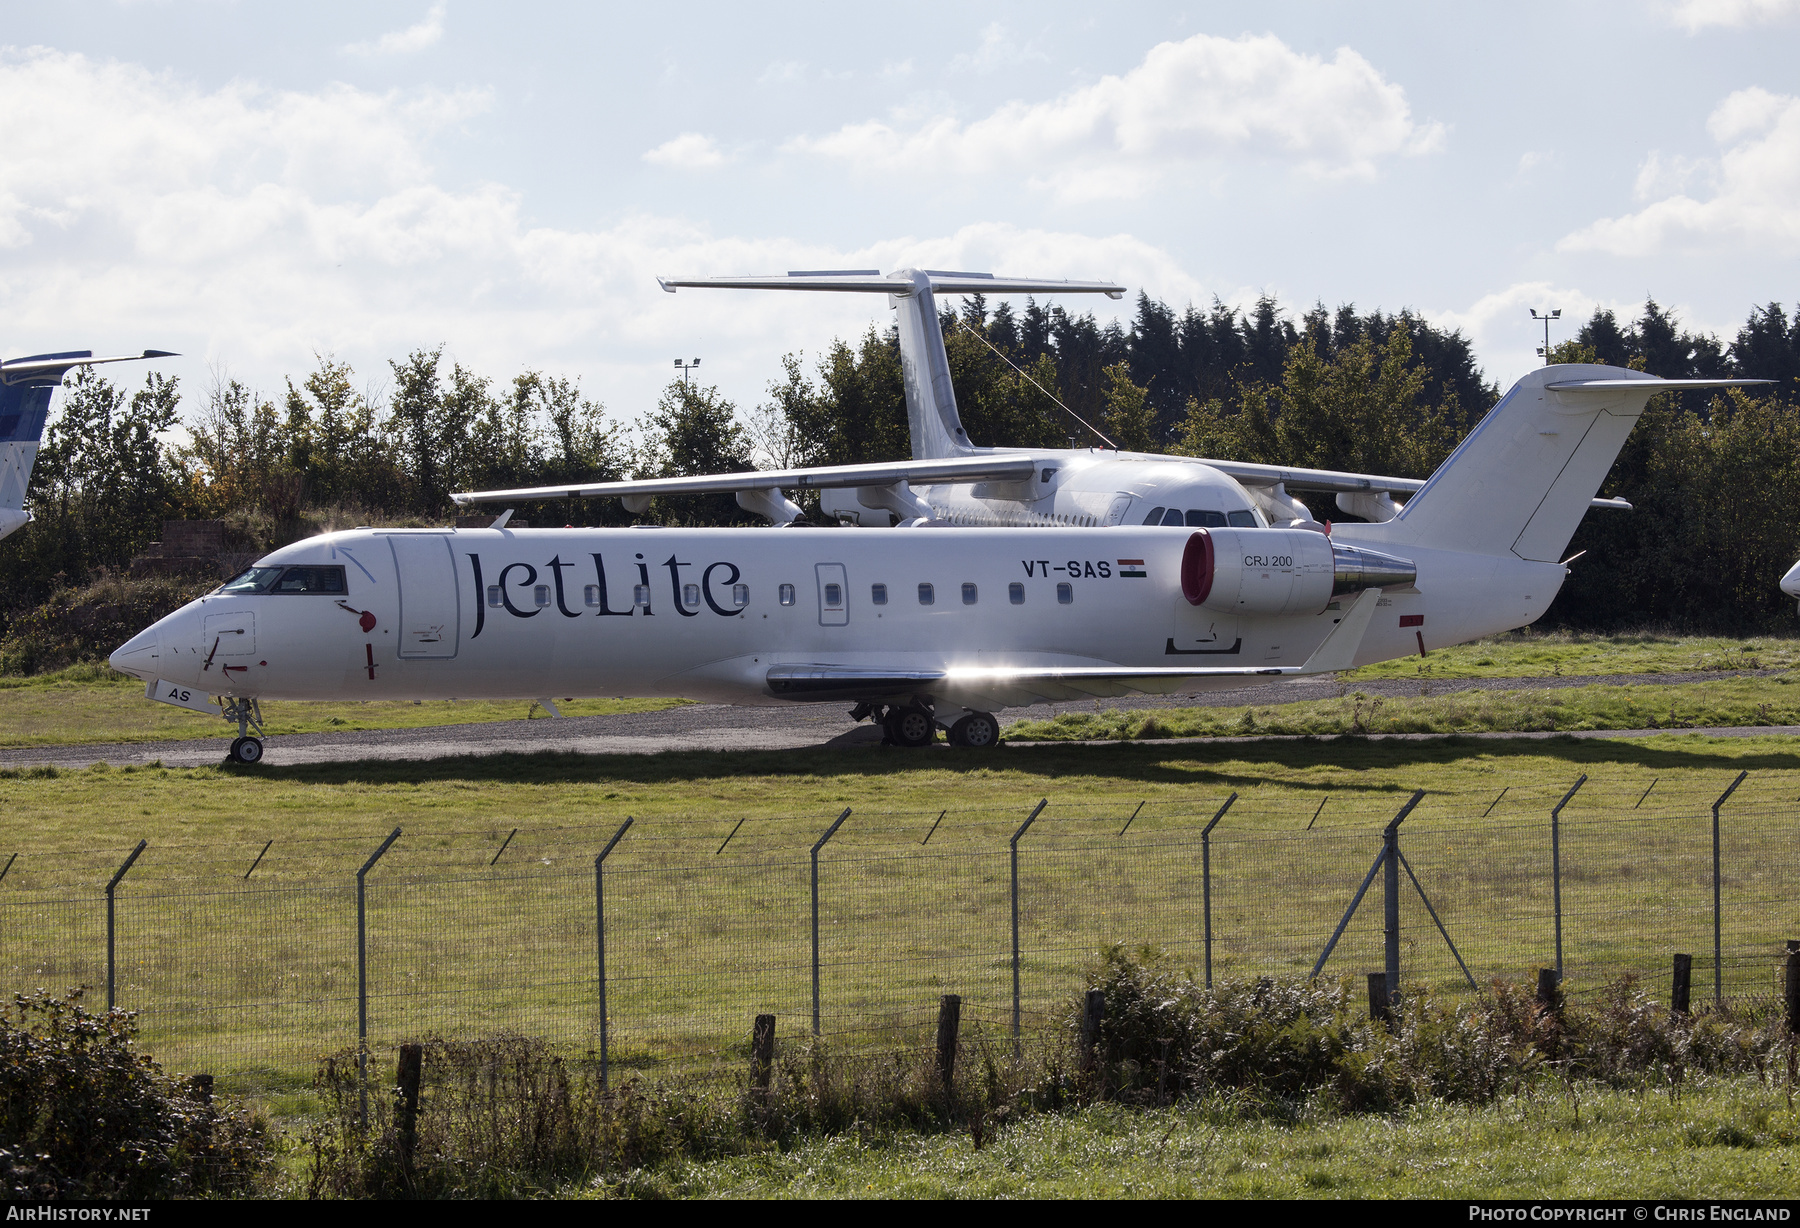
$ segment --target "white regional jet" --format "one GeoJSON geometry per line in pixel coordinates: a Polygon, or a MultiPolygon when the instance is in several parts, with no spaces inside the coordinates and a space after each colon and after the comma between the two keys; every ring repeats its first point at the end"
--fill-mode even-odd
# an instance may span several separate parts
{"type": "MultiPolygon", "coordinates": [[[[1116,526],[1259,527],[1301,525],[1322,528],[1290,490],[1333,492],[1340,510],[1366,521],[1386,521],[1401,509],[1393,497],[1422,490],[1424,480],[1111,450],[973,447],[959,418],[936,302],[937,294],[1096,293],[1119,299],[1126,289],[1113,283],[1001,277],[986,273],[900,270],[886,276],[872,270],[789,273],[781,276],[658,279],[665,291],[694,287],[884,294],[895,309],[913,456],[911,461],[473,492],[455,495],[459,503],[501,503],[564,497],[618,497],[632,513],[645,510],[653,496],[732,492],[742,507],[777,524],[796,522],[802,511],[783,491],[817,488],[824,514],[841,522],[869,526],[935,520],[961,526],[1116,526]]],[[[1629,509],[1623,500],[1593,499],[1595,506],[1629,509]]]]}
{"type": "Polygon", "coordinates": [[[1605,366],[1546,366],[1523,377],[1392,519],[1321,531],[1269,525],[912,529],[872,534],[826,529],[508,529],[506,513],[486,530],[338,531],[285,546],[119,647],[110,664],[147,681],[146,697],[223,715],[238,724],[233,759],[261,759],[259,699],[538,698],[548,696],[678,696],[729,703],[846,702],[884,722],[893,742],[923,746],[944,726],[957,746],[992,746],[1000,731],[994,710],[1046,700],[1238,687],[1281,676],[1337,670],[1521,627],[1543,614],[1568,572],[1558,559],[1652,393],[1745,381],[1670,381],[1605,366]]]}
{"type": "Polygon", "coordinates": [[[74,367],[175,356],[169,352],[145,350],[141,354],[94,358],[91,350],[29,356],[0,363],[0,539],[29,524],[33,516],[23,510],[31,473],[45,427],[52,390],[61,383],[63,376],[74,367]]]}
{"type": "Polygon", "coordinates": [[[1781,590],[1790,597],[1800,600],[1800,561],[1784,575],[1780,583],[1781,590]]]}

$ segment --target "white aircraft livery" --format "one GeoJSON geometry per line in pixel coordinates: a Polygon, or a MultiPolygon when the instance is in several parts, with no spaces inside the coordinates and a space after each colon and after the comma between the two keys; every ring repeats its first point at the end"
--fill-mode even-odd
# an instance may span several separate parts
{"type": "MultiPolygon", "coordinates": [[[[1258,527],[1298,525],[1321,528],[1291,489],[1333,493],[1339,510],[1366,521],[1386,521],[1400,511],[1394,495],[1408,496],[1424,487],[1424,480],[1094,448],[1032,449],[976,447],[968,438],[958,413],[936,301],[937,294],[1096,293],[1119,299],[1126,289],[1114,283],[1003,277],[987,273],[902,269],[883,276],[878,270],[804,271],[772,276],[661,278],[658,284],[671,293],[685,287],[886,294],[895,312],[913,458],[907,461],[460,493],[453,497],[464,505],[568,497],[618,497],[631,512],[645,511],[652,497],[731,492],[742,507],[775,523],[794,523],[803,512],[783,491],[816,488],[823,514],[842,523],[882,527],[912,521],[940,521],[960,526],[1029,527],[1150,525],[1201,527],[1258,527]]],[[[1593,499],[1594,506],[1629,509],[1623,500],[1593,499]]]]}
{"type": "Polygon", "coordinates": [[[1800,562],[1797,563],[1785,574],[1780,582],[1781,590],[1790,597],[1800,600],[1800,562]]]}
{"type": "Polygon", "coordinates": [[[44,432],[52,392],[69,369],[79,366],[177,356],[166,351],[144,350],[142,354],[94,358],[90,350],[29,356],[0,363],[0,539],[30,523],[32,517],[24,508],[31,473],[44,432]]]}
{"type": "Polygon", "coordinates": [[[991,746],[1000,733],[994,710],[1045,700],[1246,686],[1284,675],[1332,671],[1525,626],[1545,612],[1567,573],[1561,553],[1653,392],[1744,381],[1669,381],[1609,366],[1550,366],[1523,377],[1394,517],[1322,531],[1257,524],[1020,528],[910,528],[870,534],[835,528],[681,529],[508,529],[506,512],[487,530],[339,531],[288,545],[134,637],[111,656],[113,667],[146,680],[146,697],[223,715],[239,725],[232,758],[261,759],[259,699],[538,698],[560,696],[678,696],[729,703],[849,702],[903,745],[926,745],[942,727],[957,746],[991,746]]]}

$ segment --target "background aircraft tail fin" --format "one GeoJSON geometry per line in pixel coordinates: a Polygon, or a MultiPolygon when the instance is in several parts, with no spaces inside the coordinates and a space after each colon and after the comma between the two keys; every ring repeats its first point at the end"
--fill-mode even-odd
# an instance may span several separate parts
{"type": "Polygon", "coordinates": [[[1574,364],[1540,367],[1519,380],[1393,519],[1356,534],[1396,544],[1409,544],[1557,562],[1651,396],[1662,391],[1768,383],[1761,380],[1667,380],[1619,367],[1574,364]]]}
{"type": "Polygon", "coordinates": [[[988,273],[903,269],[884,276],[876,270],[795,271],[782,276],[686,278],[657,278],[663,289],[671,293],[682,287],[772,289],[888,293],[898,312],[899,345],[914,459],[945,459],[966,455],[973,446],[960,422],[935,300],[935,293],[1103,293],[1114,299],[1122,297],[1125,288],[1112,283],[1000,277],[988,273]]]}
{"type": "Polygon", "coordinates": [[[30,522],[30,514],[23,511],[29,480],[44,431],[52,392],[69,369],[84,365],[175,356],[169,352],[146,350],[142,354],[97,358],[87,350],[29,356],[0,363],[0,538],[30,522]]]}

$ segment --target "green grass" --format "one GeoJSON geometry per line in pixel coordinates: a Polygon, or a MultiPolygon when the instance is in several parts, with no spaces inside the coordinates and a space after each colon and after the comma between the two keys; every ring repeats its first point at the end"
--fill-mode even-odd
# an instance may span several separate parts
{"type": "MultiPolygon", "coordinates": [[[[216,739],[226,736],[230,729],[218,718],[145,699],[143,683],[117,674],[103,666],[86,665],[29,677],[0,677],[0,747],[52,746],[101,742],[129,743],[186,739],[216,739]]],[[[271,702],[263,705],[267,735],[400,729],[524,719],[533,707],[529,701],[456,701],[394,702],[315,701],[311,702],[271,702]]],[[[666,710],[688,701],[672,699],[597,699],[557,702],[565,717],[666,710]]]]}
{"type": "Polygon", "coordinates": [[[1692,684],[1593,685],[1545,690],[1466,691],[1434,696],[1370,696],[1347,684],[1347,693],[1339,698],[1274,705],[1159,709],[1106,709],[1090,713],[1066,712],[1048,721],[1019,721],[1005,728],[1009,740],[1132,740],[1187,737],[1401,733],[1438,734],[1772,726],[1800,724],[1800,675],[1789,673],[1764,678],[1724,679],[1692,684]]]}
{"type": "MultiPolygon", "coordinates": [[[[0,887],[0,987],[103,985],[105,916],[99,889],[139,838],[150,846],[119,888],[120,1002],[144,1010],[145,1043],[175,1066],[289,1088],[315,1055],[354,1038],[355,871],[395,825],[405,834],[368,876],[372,1037],[530,1030],[577,1049],[593,1048],[593,857],[627,815],[637,821],[606,865],[613,1059],[638,1070],[741,1043],[753,1013],[774,1010],[786,1037],[804,1032],[810,1008],[808,849],[843,807],[855,812],[820,856],[826,1034],[921,1036],[941,992],[963,993],[969,1018],[1003,1028],[1010,1008],[1007,841],[1040,796],[1053,802],[1021,843],[1022,975],[1028,1026],[1041,1026],[1080,970],[1107,941],[1156,943],[1197,964],[1202,920],[1197,832],[1232,791],[1240,796],[1213,836],[1215,963],[1232,974],[1305,972],[1374,853],[1378,831],[1414,787],[1432,790],[1406,826],[1408,856],[1479,976],[1524,974],[1550,956],[1547,810],[1581,773],[1591,779],[1562,816],[1566,942],[1575,979],[1631,967],[1662,980],[1670,950],[1710,951],[1707,806],[1742,768],[1753,771],[1726,811],[1726,936],[1731,991],[1763,992],[1781,939],[1800,933],[1800,900],[1792,890],[1800,752],[1790,737],[1640,739],[1010,747],[988,755],[868,750],[599,756],[548,754],[262,768],[32,770],[0,772],[5,854],[21,850],[0,887]]],[[[1413,896],[1402,903],[1409,974],[1452,992],[1460,977],[1413,896]]],[[[1378,909],[1369,905],[1349,931],[1332,968],[1378,966],[1378,909]]]]}
{"type": "Polygon", "coordinates": [[[1431,651],[1427,657],[1407,656],[1367,666],[1342,676],[1348,680],[1386,678],[1532,677],[1790,668],[1800,663],[1800,638],[1783,637],[1740,638],[1673,635],[1642,631],[1606,635],[1560,631],[1542,632],[1527,630],[1431,651]]]}
{"type": "Polygon", "coordinates": [[[1024,1117],[978,1151],[969,1136],[840,1134],[809,1141],[785,1152],[673,1165],[628,1181],[624,1192],[736,1198],[1086,1198],[1793,1199],[1800,1190],[1800,1127],[1782,1092],[1751,1079],[1714,1080],[1673,1100],[1667,1094],[1552,1085],[1478,1109],[1430,1104],[1396,1115],[1341,1116],[1308,1109],[1295,1121],[1242,1118],[1218,1101],[1144,1111],[1103,1104],[1066,1115],[1024,1117]]]}

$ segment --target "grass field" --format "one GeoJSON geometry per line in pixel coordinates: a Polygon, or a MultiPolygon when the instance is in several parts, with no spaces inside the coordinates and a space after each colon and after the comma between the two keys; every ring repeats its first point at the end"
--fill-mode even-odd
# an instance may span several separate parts
{"type": "MultiPolygon", "coordinates": [[[[638,756],[513,755],[272,768],[30,770],[0,773],[7,843],[21,852],[0,883],[0,967],[13,986],[104,985],[104,882],[139,838],[150,845],[118,891],[120,1002],[144,1011],[145,1042],[176,1066],[270,1084],[304,1079],[313,1055],[355,1039],[355,871],[395,825],[405,834],[369,875],[371,1034],[381,1044],[418,1032],[536,1031],[577,1049],[595,1046],[593,856],[627,815],[637,820],[606,866],[609,1009],[614,1060],[648,1070],[677,1055],[738,1045],[754,1012],[774,1010],[786,1036],[805,1032],[810,1012],[808,849],[843,807],[855,811],[821,855],[822,1026],[827,1035],[917,1036],[929,1025],[938,993],[963,992],[970,1025],[1002,1030],[1011,1023],[1007,841],[1040,796],[1052,803],[1020,845],[1022,984],[1027,1026],[1043,1021],[1104,942],[1152,943],[1198,966],[1203,922],[1198,831],[1233,791],[1240,797],[1211,839],[1216,962],[1222,971],[1305,973],[1375,852],[1378,831],[1414,787],[1431,790],[1404,830],[1407,855],[1478,976],[1523,975],[1552,956],[1547,810],[1582,773],[1591,778],[1563,815],[1565,939],[1575,982],[1634,967],[1660,980],[1673,949],[1696,954],[1696,992],[1710,982],[1709,805],[1742,768],[1753,772],[1725,811],[1727,990],[1766,993],[1781,939],[1800,934],[1800,895],[1790,889],[1800,837],[1800,749],[1788,738],[1711,739],[1671,735],[1626,741],[1285,742],[1192,746],[1010,747],[985,757],[886,750],[638,756]]],[[[1414,896],[1402,900],[1408,974],[1453,991],[1461,977],[1414,896]]],[[[1378,910],[1371,898],[1332,960],[1337,971],[1378,965],[1378,910]]]]}
{"type": "Polygon", "coordinates": [[[1545,1089],[1478,1108],[1428,1104],[1397,1115],[1342,1116],[1307,1111],[1298,1121],[1243,1119],[1219,1102],[1138,1111],[1104,1104],[1067,1115],[1025,1118],[977,1151],[968,1136],[842,1134],[807,1142],[786,1152],[679,1165],[643,1175],[629,1192],[693,1197],[776,1198],[1103,1198],[1792,1199],[1800,1188],[1800,1125],[1781,1091],[1751,1079],[1715,1080],[1672,1101],[1666,1094],[1617,1091],[1590,1085],[1545,1089]]]}
{"type": "Polygon", "coordinates": [[[1800,664],[1800,637],[1731,638],[1676,635],[1647,631],[1606,635],[1558,631],[1540,632],[1528,629],[1433,651],[1426,657],[1407,656],[1367,666],[1344,675],[1345,679],[1392,678],[1527,677],[1785,669],[1800,664]]]}
{"type": "Polygon", "coordinates": [[[1700,683],[1627,685],[1602,683],[1549,690],[1487,690],[1399,697],[1367,695],[1348,682],[1341,698],[1274,705],[1143,709],[1103,709],[1092,712],[1065,712],[1048,721],[1016,721],[1004,730],[1010,740],[1146,739],[1207,736],[1330,735],[1353,733],[1419,733],[1528,732],[1800,725],[1800,675],[1785,673],[1769,677],[1720,679],[1700,683]]]}
{"type": "MultiPolygon", "coordinates": [[[[129,743],[181,739],[216,739],[228,736],[231,728],[218,718],[145,699],[143,682],[118,675],[103,666],[75,666],[57,673],[26,678],[0,677],[0,747],[63,745],[97,742],[129,743]]],[[[273,702],[263,705],[267,735],[414,728],[522,719],[533,709],[530,701],[322,702],[273,702]]],[[[665,710],[686,701],[660,699],[583,699],[557,705],[566,717],[665,710]]]]}

